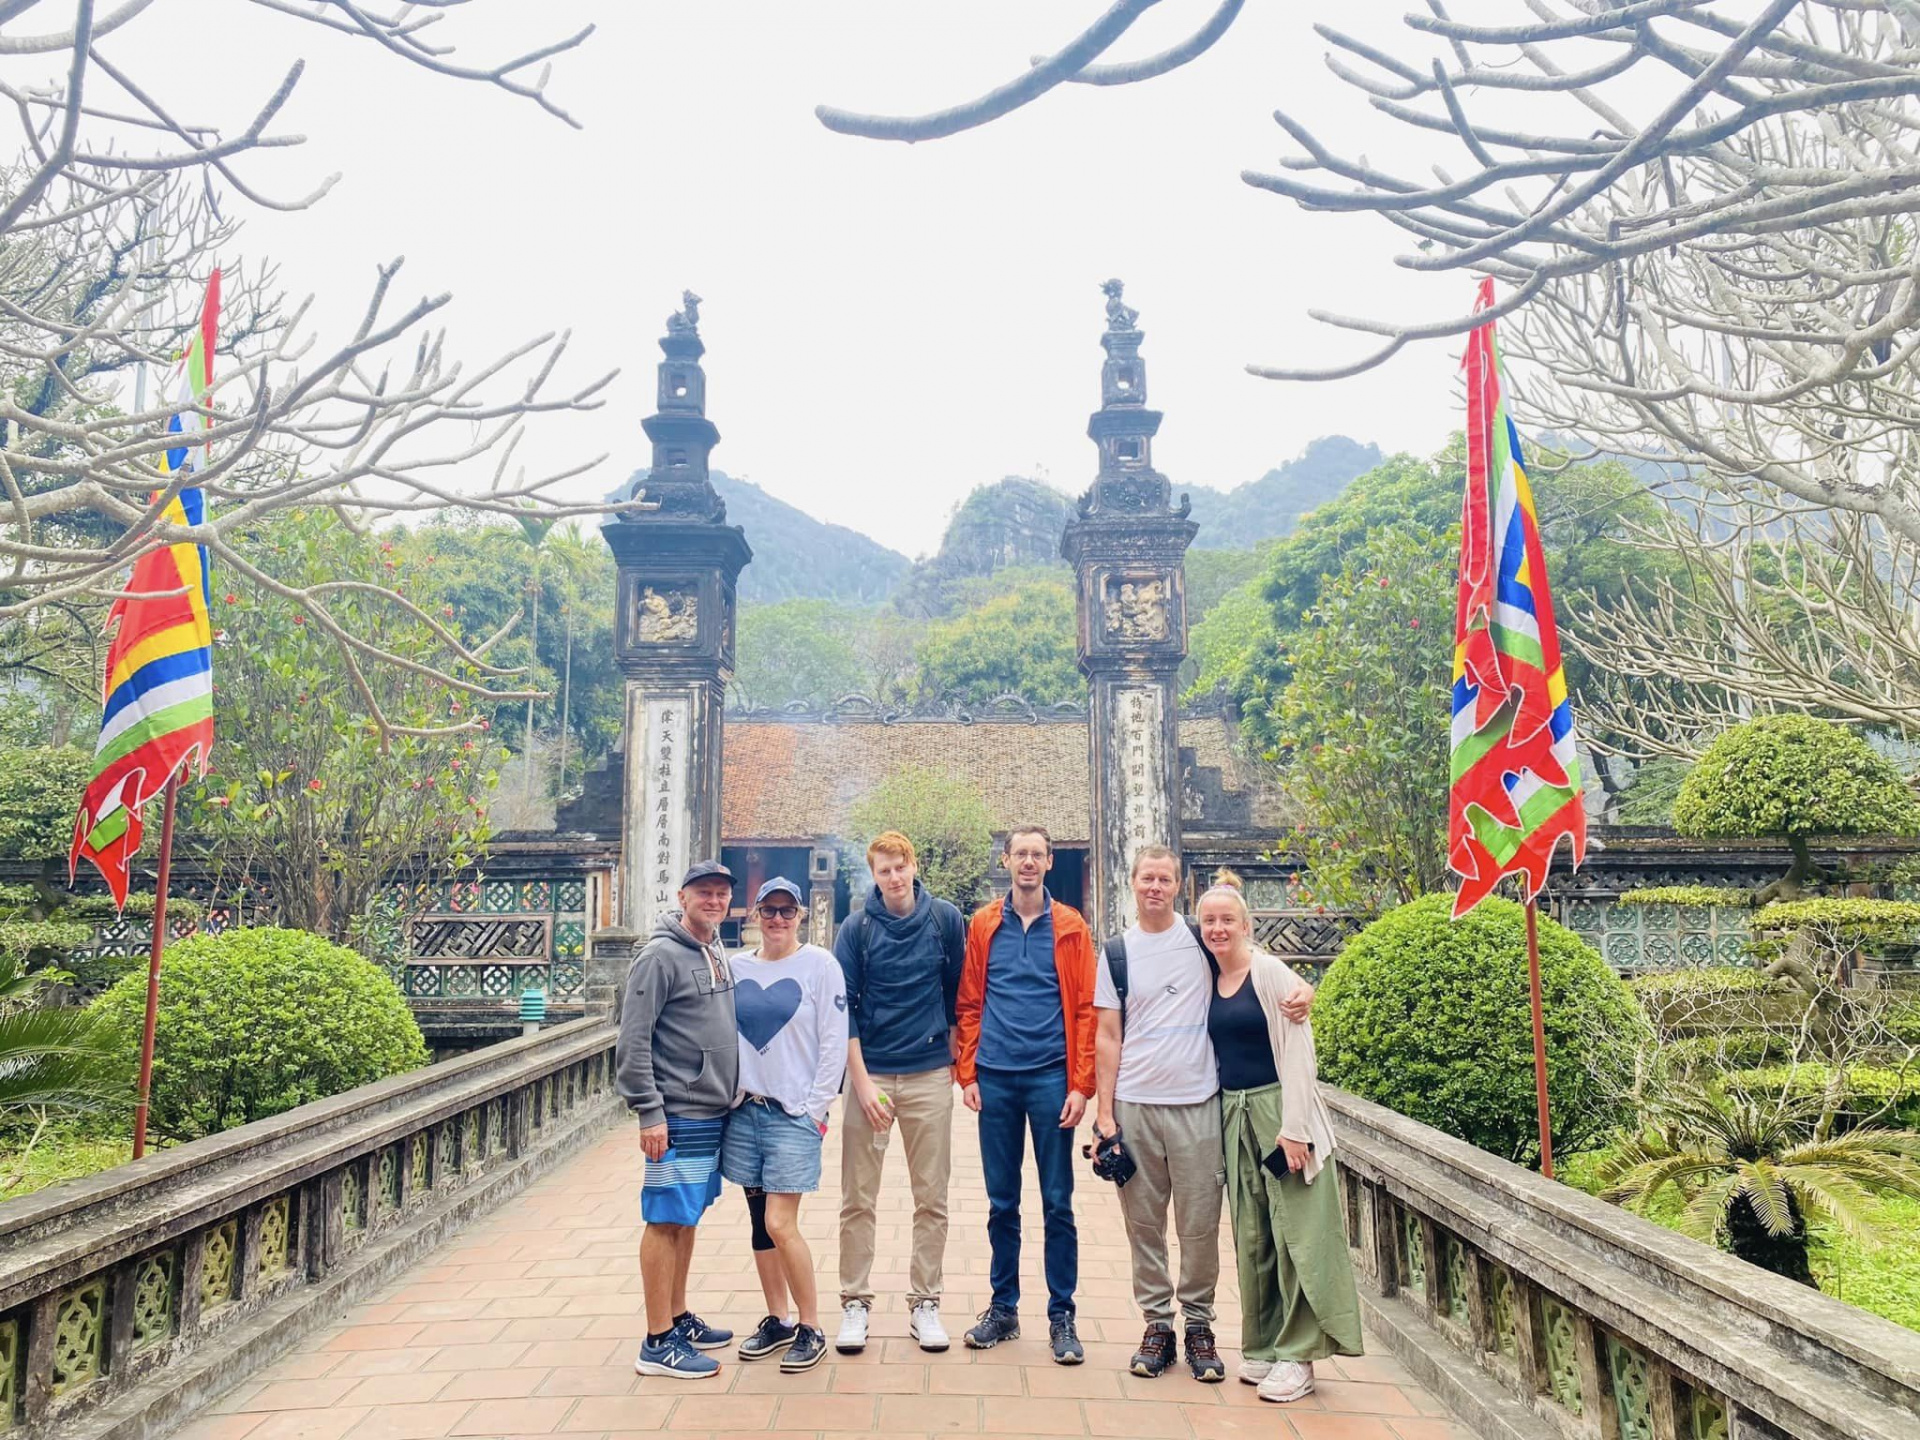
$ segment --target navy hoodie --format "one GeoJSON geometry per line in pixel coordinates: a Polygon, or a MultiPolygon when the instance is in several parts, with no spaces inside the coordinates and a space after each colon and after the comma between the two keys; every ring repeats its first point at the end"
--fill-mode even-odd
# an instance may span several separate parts
{"type": "Polygon", "coordinates": [[[835,953],[845,973],[849,1015],[849,1038],[860,1040],[864,1064],[870,1073],[918,1073],[950,1064],[948,1031],[955,1023],[955,1006],[964,959],[965,925],[959,911],[946,901],[934,899],[916,879],[914,909],[902,918],[888,911],[877,887],[871,888],[862,909],[846,917],[836,938],[835,953]]]}

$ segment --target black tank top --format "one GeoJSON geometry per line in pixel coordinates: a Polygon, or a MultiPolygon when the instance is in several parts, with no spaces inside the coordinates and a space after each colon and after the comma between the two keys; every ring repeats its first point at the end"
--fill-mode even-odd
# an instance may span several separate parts
{"type": "Polygon", "coordinates": [[[1249,974],[1234,994],[1223,999],[1216,989],[1210,999],[1207,1026],[1216,1058],[1220,1085],[1223,1090],[1252,1090],[1279,1083],[1266,1017],[1249,974]]]}

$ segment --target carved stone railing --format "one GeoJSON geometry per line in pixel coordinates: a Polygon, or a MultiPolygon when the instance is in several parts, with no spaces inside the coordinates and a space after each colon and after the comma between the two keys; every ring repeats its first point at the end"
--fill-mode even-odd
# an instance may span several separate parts
{"type": "Polygon", "coordinates": [[[184,1415],[419,1257],[461,1221],[501,1201],[600,1131],[618,1109],[611,1084],[613,1026],[594,1017],[365,1087],[0,1205],[0,1432],[10,1440],[128,1440],[163,1432],[184,1415]]]}
{"type": "Polygon", "coordinates": [[[1411,1370],[1482,1440],[1910,1440],[1920,1433],[1920,1334],[1827,1297],[1355,1097],[1330,1090],[1351,1244],[1369,1319],[1411,1370]]]}

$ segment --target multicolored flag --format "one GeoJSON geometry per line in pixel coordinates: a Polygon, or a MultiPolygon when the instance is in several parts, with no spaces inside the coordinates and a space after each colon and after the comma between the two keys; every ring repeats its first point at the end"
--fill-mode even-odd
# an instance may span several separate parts
{"type": "MultiPolygon", "coordinates": [[[[135,562],[129,583],[110,611],[102,722],[96,749],[96,771],[81,801],[70,852],[70,881],[82,856],[98,867],[118,905],[125,906],[130,862],[141,846],[143,805],[163,792],[170,778],[185,764],[204,775],[213,737],[211,665],[210,581],[205,547],[182,542],[148,552],[135,562]]],[[[204,408],[211,385],[220,298],[220,271],[210,277],[198,328],[169,385],[176,410],[168,426],[180,442],[163,453],[162,471],[170,478],[202,469],[207,447],[193,439],[209,427],[204,408]]],[[[184,485],[163,511],[163,521],[179,526],[198,525],[206,515],[202,490],[184,485]]]]}
{"type": "MultiPolygon", "coordinates": [[[[1468,395],[1468,473],[1464,500],[1452,696],[1449,864],[1461,878],[1453,912],[1457,918],[1472,909],[1507,874],[1524,875],[1528,900],[1539,894],[1560,839],[1568,838],[1575,867],[1585,856],[1586,820],[1578,756],[1539,524],[1516,429],[1508,416],[1492,320],[1473,330],[1464,361],[1468,395]]],[[[1482,280],[1475,313],[1493,306],[1493,280],[1482,280]]]]}

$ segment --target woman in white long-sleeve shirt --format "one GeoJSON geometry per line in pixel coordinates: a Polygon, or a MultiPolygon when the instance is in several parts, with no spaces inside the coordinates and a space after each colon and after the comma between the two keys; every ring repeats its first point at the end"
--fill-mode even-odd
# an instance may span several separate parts
{"type": "Polygon", "coordinates": [[[745,1189],[753,1222],[755,1260],[769,1314],[738,1349],[742,1360],[761,1359],[783,1349],[782,1371],[811,1369],[827,1352],[819,1322],[813,1260],[797,1223],[801,1196],[818,1189],[828,1110],[841,1087],[847,1047],[847,1018],[843,971],[831,951],[799,941],[799,923],[806,909],[797,883],[777,876],[761,886],[754,900],[762,938],[759,948],[731,956],[739,1055],[739,1097],[729,1116],[721,1151],[721,1174],[745,1189]]]}

